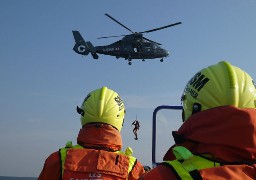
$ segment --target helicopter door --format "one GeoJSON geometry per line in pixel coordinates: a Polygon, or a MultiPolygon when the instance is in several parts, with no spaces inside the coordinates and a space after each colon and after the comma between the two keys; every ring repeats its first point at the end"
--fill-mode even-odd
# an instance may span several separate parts
{"type": "Polygon", "coordinates": [[[133,52],[137,53],[138,51],[138,49],[137,44],[132,44],[133,48],[133,52]]]}
{"type": "Polygon", "coordinates": [[[137,44],[133,44],[133,51],[136,53],[142,52],[142,45],[139,43],[135,43],[137,44]]]}

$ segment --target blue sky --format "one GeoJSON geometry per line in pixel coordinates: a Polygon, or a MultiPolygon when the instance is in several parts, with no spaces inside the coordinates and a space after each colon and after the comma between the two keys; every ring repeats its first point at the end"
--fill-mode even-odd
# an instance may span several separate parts
{"type": "MultiPolygon", "coordinates": [[[[0,140],[1,144],[0,163],[0,176],[38,176],[48,155],[64,146],[69,139],[75,142],[80,126],[79,116],[75,110],[76,106],[81,104],[83,99],[90,91],[105,85],[119,93],[126,106],[127,114],[122,132],[125,147],[132,146],[134,153],[143,164],[151,166],[151,151],[152,115],[155,108],[160,105],[180,105],[180,96],[187,81],[200,69],[222,60],[226,60],[248,72],[254,79],[256,75],[256,20],[256,0],[216,0],[212,1],[196,0],[178,0],[116,1],[112,0],[104,1],[84,1],[80,0],[72,1],[65,0],[57,1],[1,0],[0,5],[0,20],[1,24],[0,37],[0,140]],[[155,32],[145,34],[145,37],[158,42],[172,54],[161,63],[158,59],[148,61],[134,60],[132,66],[128,65],[127,61],[109,56],[100,55],[99,60],[94,60],[91,56],[81,57],[72,50],[74,42],[71,30],[79,30],[86,40],[90,40],[95,45],[107,45],[120,39],[116,38],[98,40],[97,38],[103,36],[129,34],[129,32],[104,15],[106,12],[134,31],[143,31],[181,21],[181,25],[155,32]],[[137,116],[141,123],[138,141],[134,141],[131,123],[137,116]]],[[[182,124],[178,113],[171,114],[165,112],[159,114],[158,139],[157,157],[160,161],[167,147],[172,144],[171,131],[176,129],[182,124]]]]}

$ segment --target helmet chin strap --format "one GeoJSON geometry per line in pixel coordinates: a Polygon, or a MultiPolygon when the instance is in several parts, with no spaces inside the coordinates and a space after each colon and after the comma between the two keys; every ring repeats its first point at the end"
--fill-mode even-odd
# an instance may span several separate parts
{"type": "Polygon", "coordinates": [[[182,111],[182,121],[185,122],[185,113],[183,108],[182,111]]]}

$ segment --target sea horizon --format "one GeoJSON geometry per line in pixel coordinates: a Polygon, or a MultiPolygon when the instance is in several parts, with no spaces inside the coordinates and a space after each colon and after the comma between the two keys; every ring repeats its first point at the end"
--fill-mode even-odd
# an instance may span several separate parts
{"type": "Polygon", "coordinates": [[[8,176],[0,176],[0,180],[36,180],[39,178],[35,177],[22,177],[8,176]]]}

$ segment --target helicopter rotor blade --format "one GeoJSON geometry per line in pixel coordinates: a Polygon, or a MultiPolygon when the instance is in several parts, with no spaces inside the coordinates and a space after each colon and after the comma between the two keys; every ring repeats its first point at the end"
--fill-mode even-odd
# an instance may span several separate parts
{"type": "Polygon", "coordinates": [[[125,35],[118,35],[114,36],[108,36],[96,38],[99,39],[110,38],[114,37],[118,37],[127,36],[125,35]]]}
{"type": "Polygon", "coordinates": [[[181,22],[177,22],[177,23],[172,24],[161,27],[149,30],[141,32],[138,33],[147,33],[159,30],[167,28],[173,26],[181,24],[181,22]]]}
{"type": "Polygon", "coordinates": [[[133,31],[118,21],[109,15],[107,14],[105,14],[105,15],[120,25],[131,32],[134,33],[133,31]]]}
{"type": "Polygon", "coordinates": [[[144,37],[141,37],[144,39],[148,41],[156,44],[161,45],[161,44],[156,42],[144,37]]]}

